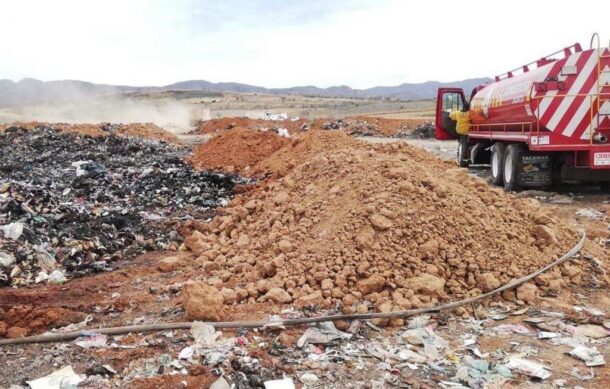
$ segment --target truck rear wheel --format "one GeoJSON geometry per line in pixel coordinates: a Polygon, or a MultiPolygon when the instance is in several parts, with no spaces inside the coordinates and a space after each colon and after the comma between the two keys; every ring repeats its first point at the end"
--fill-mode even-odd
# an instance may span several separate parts
{"type": "Polygon", "coordinates": [[[458,140],[457,157],[457,161],[459,166],[462,167],[466,167],[469,165],[468,150],[469,149],[468,144],[468,137],[466,136],[460,136],[458,140]]]}
{"type": "Polygon", "coordinates": [[[519,144],[512,144],[507,146],[506,151],[504,157],[503,167],[504,173],[504,187],[506,191],[516,191],[520,189],[519,181],[519,155],[524,149],[523,145],[519,144]]]}
{"type": "Polygon", "coordinates": [[[600,182],[599,185],[602,193],[609,194],[610,194],[610,182],[600,182]]]}
{"type": "Polygon", "coordinates": [[[506,145],[501,142],[496,142],[491,148],[491,180],[492,184],[497,185],[503,185],[503,165],[504,157],[506,149],[506,145]]]}

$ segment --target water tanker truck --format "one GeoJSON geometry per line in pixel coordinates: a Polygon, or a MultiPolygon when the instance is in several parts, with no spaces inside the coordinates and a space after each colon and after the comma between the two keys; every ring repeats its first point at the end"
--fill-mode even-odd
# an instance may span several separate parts
{"type": "Polygon", "coordinates": [[[452,110],[460,110],[467,100],[464,91],[459,88],[442,88],[438,90],[435,129],[435,137],[440,140],[459,139],[457,162],[463,167],[473,164],[490,164],[492,182],[509,190],[532,187],[548,187],[564,183],[588,183],[597,184],[607,193],[610,188],[610,47],[600,48],[599,37],[595,33],[589,50],[583,50],[580,44],[575,44],[523,66],[498,76],[494,80],[474,88],[470,95],[470,125],[468,136],[459,136],[456,132],[456,122],[450,119],[449,114],[452,110]]]}

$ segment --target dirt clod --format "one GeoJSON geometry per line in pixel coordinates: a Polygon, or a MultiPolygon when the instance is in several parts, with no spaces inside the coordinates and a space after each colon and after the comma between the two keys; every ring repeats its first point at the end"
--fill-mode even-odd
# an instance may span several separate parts
{"type": "Polygon", "coordinates": [[[214,287],[210,286],[203,282],[195,282],[184,287],[182,299],[182,304],[188,317],[193,320],[214,321],[219,321],[223,318],[224,312],[224,299],[222,294],[214,287]]]}
{"type": "Polygon", "coordinates": [[[537,301],[538,297],[538,288],[532,283],[526,283],[517,288],[516,295],[518,299],[523,301],[526,303],[533,303],[537,301]]]}
{"type": "Polygon", "coordinates": [[[15,338],[27,336],[29,332],[27,328],[19,327],[10,327],[6,332],[6,337],[9,338],[15,338]]]}
{"type": "Polygon", "coordinates": [[[289,293],[282,289],[277,287],[271,289],[265,294],[264,299],[267,301],[269,301],[280,304],[286,304],[292,302],[292,299],[289,293]]]}

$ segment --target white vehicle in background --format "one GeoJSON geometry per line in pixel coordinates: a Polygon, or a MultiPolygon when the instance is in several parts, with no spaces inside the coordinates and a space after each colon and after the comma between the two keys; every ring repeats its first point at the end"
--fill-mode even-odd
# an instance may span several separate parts
{"type": "Polygon", "coordinates": [[[278,113],[276,114],[265,111],[263,114],[263,119],[265,120],[280,121],[287,120],[288,118],[288,114],[286,113],[278,113]]]}

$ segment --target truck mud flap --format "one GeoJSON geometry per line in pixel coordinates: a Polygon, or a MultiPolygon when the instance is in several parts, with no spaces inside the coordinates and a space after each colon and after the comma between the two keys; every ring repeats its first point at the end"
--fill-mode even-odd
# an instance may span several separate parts
{"type": "Polygon", "coordinates": [[[551,155],[532,152],[519,152],[518,177],[519,185],[526,187],[542,187],[552,185],[553,179],[553,159],[551,155]]]}

